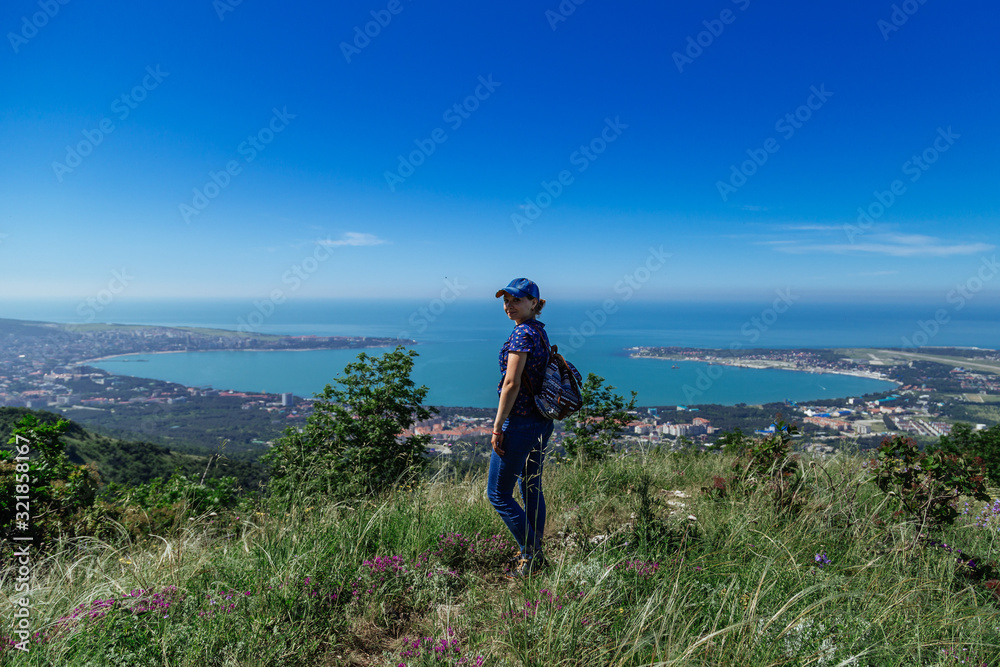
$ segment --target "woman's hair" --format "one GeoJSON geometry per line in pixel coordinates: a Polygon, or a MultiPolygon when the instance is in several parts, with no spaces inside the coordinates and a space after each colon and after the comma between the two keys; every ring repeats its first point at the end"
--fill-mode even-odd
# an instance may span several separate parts
{"type": "Polygon", "coordinates": [[[546,302],[544,299],[538,299],[535,307],[533,311],[533,316],[537,317],[541,313],[544,306],[546,302]]]}

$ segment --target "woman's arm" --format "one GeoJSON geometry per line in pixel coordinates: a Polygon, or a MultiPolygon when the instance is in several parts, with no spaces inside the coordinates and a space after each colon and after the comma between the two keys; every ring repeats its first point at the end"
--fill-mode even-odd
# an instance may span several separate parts
{"type": "Polygon", "coordinates": [[[498,455],[503,456],[505,452],[502,443],[503,436],[501,430],[513,406],[521,385],[521,377],[528,358],[528,352],[509,352],[505,376],[502,384],[497,413],[493,427],[493,434],[491,440],[492,447],[498,455]]]}

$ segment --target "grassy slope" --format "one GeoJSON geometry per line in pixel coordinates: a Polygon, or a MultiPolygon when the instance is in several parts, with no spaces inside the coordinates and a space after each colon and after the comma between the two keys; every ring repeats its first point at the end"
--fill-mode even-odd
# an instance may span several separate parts
{"type": "MultiPolygon", "coordinates": [[[[448,664],[481,655],[486,665],[957,665],[946,651],[959,651],[992,665],[1000,661],[1000,606],[989,590],[958,575],[953,555],[939,549],[911,549],[912,530],[891,517],[895,506],[868,483],[861,460],[843,456],[805,469],[813,497],[798,514],[778,513],[765,495],[712,500],[699,491],[716,475],[728,475],[730,460],[714,456],[655,455],[617,460],[589,469],[549,464],[544,481],[549,508],[546,550],[553,566],[528,582],[504,582],[498,563],[448,547],[445,533],[507,535],[484,495],[485,479],[440,479],[370,502],[301,506],[274,511],[247,509],[231,517],[207,517],[185,526],[181,537],[122,547],[92,542],[67,544],[36,573],[32,621],[38,629],[99,598],[124,600],[104,618],[83,620],[47,644],[36,645],[17,664],[104,665],[432,665],[423,636],[455,643],[448,664]],[[122,593],[139,588],[162,592],[166,586],[171,607],[136,615],[126,610],[136,603],[122,593]],[[421,657],[403,655],[403,637],[416,638],[421,657]],[[815,554],[824,552],[832,563],[817,568],[815,554]],[[414,557],[429,551],[427,563],[413,564],[414,557]],[[372,562],[377,557],[399,556],[400,560],[372,562]]],[[[940,537],[982,558],[995,558],[998,532],[974,528],[968,515],[940,537]]]]}

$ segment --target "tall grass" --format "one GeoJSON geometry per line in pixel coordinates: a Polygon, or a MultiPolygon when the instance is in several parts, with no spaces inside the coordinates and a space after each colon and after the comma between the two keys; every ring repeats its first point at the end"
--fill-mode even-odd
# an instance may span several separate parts
{"type": "MultiPolygon", "coordinates": [[[[136,544],[79,538],[51,545],[45,560],[35,563],[31,608],[33,629],[42,633],[28,652],[0,651],[5,665],[511,665],[1000,665],[1000,601],[976,575],[996,556],[997,530],[973,525],[976,509],[933,537],[947,549],[918,539],[893,500],[874,488],[860,458],[846,455],[801,463],[806,493],[804,502],[782,508],[763,487],[739,494],[704,493],[714,477],[729,474],[732,459],[713,455],[640,453],[588,467],[548,462],[544,483],[548,507],[546,551],[551,566],[527,581],[509,582],[502,575],[513,544],[486,498],[484,476],[441,476],[375,499],[353,502],[247,506],[227,517],[202,515],[175,534],[136,544]],[[958,563],[958,548],[984,565],[975,570],[958,563]]],[[[0,587],[12,597],[12,575],[7,572],[0,587]]],[[[3,633],[9,628],[12,606],[6,604],[3,633]]]]}

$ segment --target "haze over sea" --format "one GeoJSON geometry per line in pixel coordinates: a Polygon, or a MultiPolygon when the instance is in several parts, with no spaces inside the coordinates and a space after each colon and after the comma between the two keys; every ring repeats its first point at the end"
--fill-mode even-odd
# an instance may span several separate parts
{"type": "MultiPolygon", "coordinates": [[[[772,303],[684,303],[620,302],[601,327],[584,324],[600,318],[601,302],[569,302],[552,299],[541,317],[552,340],[583,373],[596,372],[621,391],[637,390],[639,405],[760,403],[788,399],[799,401],[861,394],[892,388],[892,383],[843,375],[747,369],[690,362],[671,363],[659,360],[629,358],[626,348],[633,346],[680,346],[729,349],[732,345],[755,348],[901,347],[947,303],[792,303],[783,314],[767,313],[772,303]],[[718,378],[694,399],[682,387],[693,387],[709,369],[718,378]]],[[[409,337],[418,341],[414,380],[429,387],[427,404],[492,408],[496,403],[497,353],[513,326],[496,302],[460,298],[451,304],[429,301],[298,300],[278,304],[254,331],[290,335],[409,337]]],[[[357,357],[358,349],[293,352],[200,352],[127,356],[93,364],[110,372],[172,381],[191,386],[210,385],[218,389],[296,393],[305,397],[319,391],[357,357]]],[[[246,300],[118,301],[110,304],[95,320],[127,324],[206,327],[234,330],[257,309],[246,300]]],[[[1000,347],[1000,310],[984,300],[953,312],[927,345],[1000,347]]],[[[0,303],[4,317],[82,324],[77,302],[0,303]]]]}

